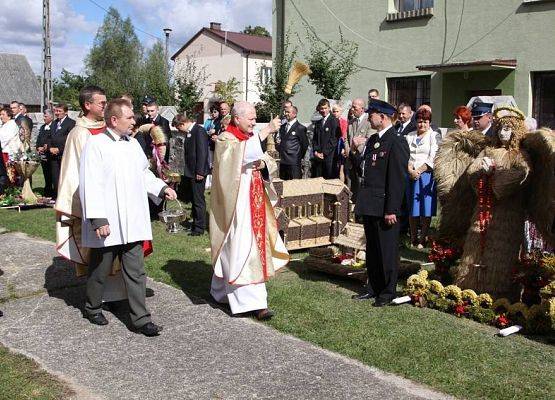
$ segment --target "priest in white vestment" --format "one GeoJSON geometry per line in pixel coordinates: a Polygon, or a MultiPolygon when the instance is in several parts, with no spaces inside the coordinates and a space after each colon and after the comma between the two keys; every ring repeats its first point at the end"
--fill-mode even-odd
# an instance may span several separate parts
{"type": "Polygon", "coordinates": [[[150,314],[146,307],[146,277],[143,254],[143,242],[152,240],[152,235],[147,193],[158,205],[163,198],[176,199],[176,193],[150,171],[148,161],[138,141],[128,135],[135,122],[131,104],[125,99],[114,99],[107,104],[104,117],[107,125],[106,132],[90,137],[84,148],[80,165],[79,192],[82,205],[82,244],[90,249],[90,255],[85,310],[87,318],[94,324],[103,325],[108,323],[102,312],[102,298],[105,284],[115,259],[120,258],[130,311],[131,322],[137,331],[147,336],[156,336],[163,328],[152,323],[150,314]]]}
{"type": "Polygon", "coordinates": [[[272,318],[273,312],[268,309],[267,294],[265,283],[276,271],[288,263],[289,255],[279,234],[273,208],[277,200],[277,196],[270,182],[270,173],[276,169],[276,164],[272,157],[262,151],[261,142],[265,140],[269,134],[277,131],[280,123],[279,117],[274,120],[257,134],[252,133],[256,122],[256,111],[250,103],[242,101],[236,103],[232,111],[232,123],[216,140],[211,195],[210,231],[212,258],[214,270],[211,286],[211,294],[217,302],[228,303],[233,314],[252,314],[259,319],[272,318]]]}

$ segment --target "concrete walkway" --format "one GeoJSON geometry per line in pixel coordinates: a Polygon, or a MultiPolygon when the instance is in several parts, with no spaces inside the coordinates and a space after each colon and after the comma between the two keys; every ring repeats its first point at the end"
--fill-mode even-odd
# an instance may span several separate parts
{"type": "Polygon", "coordinates": [[[0,237],[2,245],[0,287],[0,298],[7,302],[0,305],[6,315],[0,319],[0,343],[32,358],[46,370],[67,382],[75,390],[77,399],[363,399],[443,399],[447,396],[288,336],[249,319],[231,318],[219,309],[189,298],[181,291],[150,280],[148,284],[155,294],[147,300],[155,321],[165,327],[160,337],[148,338],[129,331],[119,317],[105,311],[110,323],[104,327],[94,326],[82,317],[81,311],[84,305],[84,279],[75,279],[71,266],[56,256],[52,243],[31,238],[19,233],[2,233],[0,237]]]}

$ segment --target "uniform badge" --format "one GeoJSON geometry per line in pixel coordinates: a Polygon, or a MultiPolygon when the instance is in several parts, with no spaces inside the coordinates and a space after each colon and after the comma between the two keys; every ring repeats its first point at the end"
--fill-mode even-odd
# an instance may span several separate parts
{"type": "Polygon", "coordinates": [[[290,135],[296,135],[296,132],[294,131],[290,133],[292,134],[290,135]]]}
{"type": "Polygon", "coordinates": [[[374,145],[375,150],[376,149],[380,147],[380,143],[378,142],[377,141],[374,145]]]}
{"type": "Polygon", "coordinates": [[[188,138],[192,137],[191,136],[191,133],[189,133],[185,136],[188,138]]]}

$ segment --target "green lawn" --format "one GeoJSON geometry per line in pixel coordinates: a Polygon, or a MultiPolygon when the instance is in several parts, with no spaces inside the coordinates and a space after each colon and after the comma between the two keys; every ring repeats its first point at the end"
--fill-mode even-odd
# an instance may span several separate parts
{"type": "Polygon", "coordinates": [[[37,364],[23,356],[11,352],[0,345],[0,399],[11,400],[27,400],[31,399],[50,400],[59,400],[69,398],[72,392],[56,379],[47,373],[41,370],[37,364]]]}
{"type": "MultiPolygon", "coordinates": [[[[307,270],[300,261],[295,261],[268,284],[269,302],[278,315],[267,324],[278,330],[376,367],[428,385],[436,389],[462,398],[483,399],[555,399],[555,348],[538,339],[515,335],[505,338],[496,337],[494,328],[428,309],[420,309],[408,306],[373,308],[367,303],[353,302],[349,297],[361,287],[357,282],[340,280],[307,270]]],[[[162,224],[156,221],[153,225],[155,253],[147,259],[147,271],[150,277],[181,289],[188,295],[208,300],[211,271],[208,249],[209,245],[208,236],[190,237],[183,234],[171,235],[166,233],[162,224]]],[[[54,241],[53,210],[26,211],[20,214],[13,211],[0,210],[0,225],[12,230],[17,230],[54,241]]],[[[404,252],[411,258],[426,259],[423,252],[404,252]]],[[[293,258],[301,258],[305,253],[293,254],[293,258]]]]}

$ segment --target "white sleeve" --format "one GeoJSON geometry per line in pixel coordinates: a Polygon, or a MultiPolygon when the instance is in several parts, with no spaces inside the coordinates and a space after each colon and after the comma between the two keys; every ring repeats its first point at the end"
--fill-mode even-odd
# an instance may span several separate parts
{"type": "Polygon", "coordinates": [[[105,190],[102,157],[99,145],[94,140],[89,140],[86,144],[81,156],[80,164],[79,183],[79,192],[82,205],[83,217],[85,219],[107,218],[107,213],[105,207],[105,190]]]}
{"type": "Polygon", "coordinates": [[[425,163],[432,169],[434,168],[434,161],[438,148],[438,143],[436,139],[436,132],[431,132],[429,133],[430,137],[430,145],[429,143],[430,148],[429,151],[428,156],[425,163]]]}

